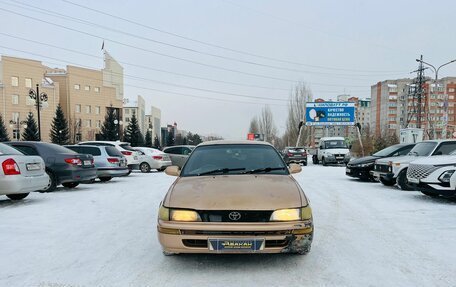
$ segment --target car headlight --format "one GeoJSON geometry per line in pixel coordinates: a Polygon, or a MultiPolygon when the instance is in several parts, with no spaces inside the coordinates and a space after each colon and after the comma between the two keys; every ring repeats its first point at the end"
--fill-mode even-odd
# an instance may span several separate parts
{"type": "Polygon", "coordinates": [[[334,154],[331,153],[327,153],[326,156],[329,157],[334,157],[334,154]]]}
{"type": "Polygon", "coordinates": [[[312,217],[312,212],[310,206],[308,206],[301,208],[289,209],[285,209],[275,210],[272,214],[270,218],[270,221],[294,221],[311,219],[312,217]]]}
{"type": "Polygon", "coordinates": [[[449,183],[451,178],[451,177],[455,171],[456,170],[450,170],[443,172],[439,177],[438,179],[443,183],[449,183]]]}
{"type": "Polygon", "coordinates": [[[370,163],[360,164],[357,166],[362,167],[369,167],[374,165],[374,162],[372,162],[370,163]]]}
{"type": "Polygon", "coordinates": [[[201,221],[201,219],[199,215],[196,211],[191,210],[175,209],[170,209],[163,206],[161,206],[159,210],[159,219],[166,221],[176,221],[193,222],[197,222],[201,221]]]}

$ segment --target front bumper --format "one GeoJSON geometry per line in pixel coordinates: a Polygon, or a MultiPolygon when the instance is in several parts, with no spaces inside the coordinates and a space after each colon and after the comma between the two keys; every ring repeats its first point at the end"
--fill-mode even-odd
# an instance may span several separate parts
{"type": "Polygon", "coordinates": [[[80,169],[73,169],[65,171],[63,174],[58,174],[59,178],[59,183],[82,182],[89,182],[97,178],[97,168],[82,168],[80,169]]]}
{"type": "Polygon", "coordinates": [[[3,195],[12,194],[27,193],[37,191],[46,188],[49,182],[49,176],[45,173],[38,176],[33,176],[27,177],[20,175],[15,175],[5,176],[1,179],[0,186],[0,194],[3,195]]]}
{"type": "Polygon", "coordinates": [[[431,183],[421,182],[419,183],[412,183],[412,185],[416,190],[428,193],[435,195],[439,195],[443,197],[447,197],[451,198],[456,197],[456,191],[454,188],[446,186],[440,182],[433,182],[431,183]]]}
{"type": "Polygon", "coordinates": [[[344,158],[330,157],[325,157],[325,162],[329,164],[347,164],[350,160],[350,158],[342,157],[344,158]]]}
{"type": "Polygon", "coordinates": [[[381,172],[373,170],[369,173],[376,179],[378,179],[382,178],[386,180],[390,181],[395,179],[394,174],[394,173],[381,172]]]}
{"type": "Polygon", "coordinates": [[[363,178],[363,179],[372,177],[371,176],[371,171],[373,167],[367,167],[363,168],[359,167],[347,166],[346,169],[346,175],[351,177],[358,178],[363,178]]]}
{"type": "Polygon", "coordinates": [[[128,167],[124,167],[120,168],[98,168],[97,171],[97,177],[119,177],[127,175],[129,171],[128,167]]]}
{"type": "Polygon", "coordinates": [[[163,250],[170,253],[246,253],[246,251],[238,250],[220,252],[215,250],[211,250],[209,243],[209,239],[253,240],[264,239],[264,247],[260,250],[253,251],[256,253],[305,253],[310,251],[313,235],[313,225],[312,220],[304,221],[278,223],[274,222],[264,223],[210,223],[204,222],[192,223],[164,221],[159,220],[157,228],[158,238],[163,250]]]}

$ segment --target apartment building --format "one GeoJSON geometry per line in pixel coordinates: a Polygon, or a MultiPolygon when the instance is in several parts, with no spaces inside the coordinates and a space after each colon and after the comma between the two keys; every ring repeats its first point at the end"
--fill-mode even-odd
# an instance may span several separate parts
{"type": "Polygon", "coordinates": [[[104,55],[104,68],[100,70],[89,69],[85,68],[68,65],[65,69],[48,69],[45,75],[59,85],[60,103],[69,122],[72,141],[76,142],[90,140],[95,140],[100,138],[100,130],[105,118],[108,109],[113,109],[117,118],[116,122],[119,126],[119,136],[122,132],[123,84],[123,69],[105,50],[104,55]]]}
{"type": "Polygon", "coordinates": [[[131,120],[131,118],[134,113],[136,118],[137,118],[139,129],[140,127],[141,132],[144,136],[149,128],[148,121],[146,120],[145,109],[145,101],[143,97],[139,95],[138,95],[136,100],[128,100],[125,102],[123,107],[124,121],[125,129],[131,120]]]}
{"type": "Polygon", "coordinates": [[[33,113],[36,121],[38,120],[35,100],[29,97],[29,92],[32,88],[35,92],[38,84],[40,94],[45,93],[48,99],[42,103],[40,111],[41,125],[41,139],[44,141],[50,141],[50,128],[55,112],[57,106],[60,100],[60,85],[45,75],[48,68],[39,61],[27,59],[5,56],[1,56],[0,65],[0,112],[3,116],[7,130],[11,139],[20,139],[24,128],[24,122],[29,112],[33,113]]]}
{"type": "Polygon", "coordinates": [[[151,106],[151,113],[148,115],[146,115],[146,121],[147,125],[151,130],[152,135],[152,139],[155,139],[156,136],[159,140],[160,143],[161,141],[161,111],[158,107],[151,106]]]}

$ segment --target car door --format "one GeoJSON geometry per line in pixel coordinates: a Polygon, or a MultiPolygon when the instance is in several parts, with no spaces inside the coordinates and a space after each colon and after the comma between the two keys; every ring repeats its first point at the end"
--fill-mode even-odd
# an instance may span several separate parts
{"type": "Polygon", "coordinates": [[[175,165],[181,167],[180,163],[182,162],[182,157],[181,152],[182,154],[182,148],[180,147],[174,147],[164,150],[164,152],[168,154],[172,162],[172,165],[175,165]]]}

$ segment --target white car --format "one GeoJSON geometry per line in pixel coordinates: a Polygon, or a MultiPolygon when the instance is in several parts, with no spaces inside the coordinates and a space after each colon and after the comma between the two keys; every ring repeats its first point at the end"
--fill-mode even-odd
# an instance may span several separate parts
{"type": "Polygon", "coordinates": [[[4,144],[0,143],[0,195],[4,195],[13,200],[20,200],[26,197],[31,192],[45,189],[51,181],[45,171],[45,164],[42,158],[38,156],[28,156],[11,147],[4,144]]]}
{"type": "Polygon", "coordinates": [[[424,194],[430,196],[440,196],[450,198],[456,198],[456,153],[454,152],[447,156],[436,156],[432,158],[419,159],[410,163],[407,172],[407,177],[408,181],[415,189],[420,191],[424,194]]]}
{"type": "Polygon", "coordinates": [[[429,157],[434,156],[447,155],[456,150],[456,140],[447,139],[449,140],[429,140],[417,143],[407,156],[385,158],[376,160],[374,167],[373,174],[374,177],[379,179],[384,185],[391,186],[395,185],[397,181],[397,185],[403,190],[412,190],[415,188],[407,181],[407,171],[410,163],[424,157],[429,161],[429,157]]]}
{"type": "Polygon", "coordinates": [[[136,170],[140,169],[139,164],[140,166],[140,159],[139,161],[140,154],[129,145],[131,144],[127,142],[113,141],[84,141],[86,142],[81,142],[77,144],[80,145],[88,145],[109,146],[113,146],[117,148],[125,157],[127,160],[127,165],[130,170],[136,170]]]}
{"type": "Polygon", "coordinates": [[[134,149],[144,154],[140,158],[140,168],[141,172],[150,172],[151,169],[155,169],[159,171],[163,171],[167,167],[173,165],[169,155],[157,149],[145,147],[134,147],[134,149]]]}

